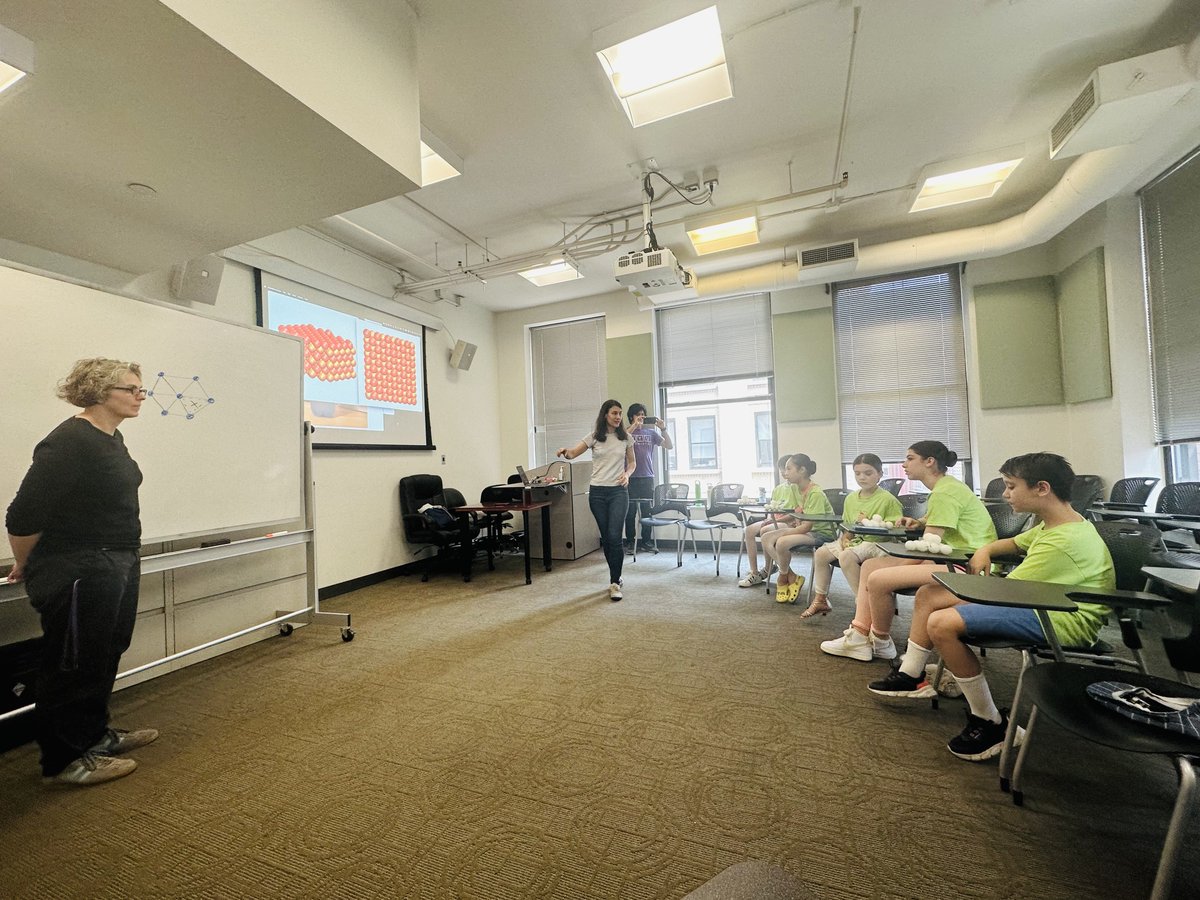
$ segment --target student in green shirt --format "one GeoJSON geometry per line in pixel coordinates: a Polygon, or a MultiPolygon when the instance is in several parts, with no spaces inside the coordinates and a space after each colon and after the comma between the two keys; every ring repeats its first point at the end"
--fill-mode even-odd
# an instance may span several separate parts
{"type": "MultiPolygon", "coordinates": [[[[922,587],[917,594],[907,650],[898,670],[868,687],[878,697],[918,699],[935,696],[935,689],[925,681],[925,664],[935,648],[962,689],[969,706],[966,728],[948,743],[948,750],[960,758],[973,761],[987,760],[1001,752],[1008,716],[996,707],[980,665],[965,641],[993,638],[1024,640],[1046,646],[1045,636],[1034,610],[963,602],[940,584],[922,587]]],[[[1004,499],[1018,512],[1033,512],[1041,523],[1013,539],[997,540],[977,549],[968,567],[975,574],[990,573],[993,557],[1025,551],[1025,559],[1007,578],[1049,582],[1111,591],[1115,586],[1115,573],[1108,549],[1092,524],[1070,507],[1070,491],[1075,475],[1069,463],[1060,455],[1042,452],[1009,458],[1000,469],[1005,485],[1004,499]]],[[[1050,612],[1051,624],[1064,647],[1090,647],[1109,610],[1101,605],[1081,602],[1076,613],[1050,612]]]]}
{"type": "MultiPolygon", "coordinates": [[[[790,566],[792,550],[796,548],[815,548],[834,539],[834,525],[830,522],[811,522],[788,516],[783,521],[785,527],[762,536],[764,555],[779,567],[779,576],[776,591],[776,601],[782,603],[795,603],[805,579],[793,573],[790,566]]],[[[833,508],[820,486],[810,479],[816,470],[816,463],[804,453],[792,455],[785,467],[785,478],[796,487],[799,497],[798,502],[792,508],[794,512],[825,516],[833,515],[833,508]]]]}
{"type": "MultiPolygon", "coordinates": [[[[923,528],[924,536],[935,535],[953,547],[973,550],[997,539],[990,513],[973,492],[946,471],[958,461],[957,454],[939,441],[916,442],[908,449],[903,465],[908,479],[920,482],[931,490],[925,519],[902,517],[897,524],[909,528],[923,528]]],[[[886,556],[868,560],[862,566],[854,619],[841,637],[821,643],[820,649],[829,654],[865,661],[875,658],[894,659],[897,653],[890,631],[895,612],[895,592],[933,583],[933,575],[945,567],[935,562],[886,556]]]]}
{"type": "MultiPolygon", "coordinates": [[[[762,572],[757,568],[757,544],[765,534],[786,527],[775,515],[767,518],[748,524],[744,530],[744,545],[747,555],[749,570],[747,576],[738,582],[738,587],[747,588],[763,584],[770,573],[770,559],[766,560],[762,572]]],[[[791,454],[781,456],[777,463],[780,483],[773,489],[770,499],[771,507],[793,509],[800,500],[794,485],[787,480],[785,470],[791,454]]]]}
{"type": "MultiPolygon", "coordinates": [[[[810,618],[816,615],[828,613],[831,609],[828,597],[834,561],[838,563],[852,591],[857,592],[860,580],[860,565],[866,560],[887,555],[877,546],[885,537],[862,536],[845,531],[837,542],[825,544],[813,553],[813,598],[808,608],[801,614],[801,618],[810,618]]],[[[846,497],[843,515],[843,524],[848,527],[869,519],[878,514],[885,521],[894,522],[902,517],[902,508],[899,500],[889,492],[878,487],[883,471],[883,462],[874,453],[864,453],[855,458],[852,467],[859,490],[846,497]]]]}

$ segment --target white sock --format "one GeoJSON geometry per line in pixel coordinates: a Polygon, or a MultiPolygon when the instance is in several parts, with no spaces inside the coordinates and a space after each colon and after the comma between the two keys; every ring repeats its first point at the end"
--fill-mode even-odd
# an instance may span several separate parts
{"type": "Polygon", "coordinates": [[[902,659],[899,669],[902,673],[919,680],[923,678],[926,664],[932,652],[932,648],[924,648],[909,638],[906,651],[902,659]]]}
{"type": "Polygon", "coordinates": [[[968,701],[971,713],[977,717],[997,724],[1002,721],[1002,717],[994,702],[984,674],[982,672],[978,675],[968,678],[954,677],[962,690],[964,698],[968,701]]]}

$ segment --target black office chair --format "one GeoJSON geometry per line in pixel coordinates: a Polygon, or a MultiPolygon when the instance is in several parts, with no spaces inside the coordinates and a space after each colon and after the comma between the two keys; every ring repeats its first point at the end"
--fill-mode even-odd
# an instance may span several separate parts
{"type": "MultiPolygon", "coordinates": [[[[1168,514],[1190,519],[1200,518],[1200,482],[1177,482],[1163,487],[1156,504],[1156,512],[1168,514]]],[[[1190,531],[1169,529],[1164,531],[1164,542],[1168,548],[1173,549],[1196,551],[1198,546],[1190,531]]]]}
{"type": "MultiPolygon", "coordinates": [[[[1100,667],[1066,663],[1049,663],[1035,667],[1024,674],[1024,697],[1031,708],[1025,737],[1011,774],[1011,793],[1014,804],[1023,806],[1022,771],[1035,734],[1037,722],[1042,715],[1090,742],[1126,752],[1168,757],[1176,764],[1179,785],[1150,897],[1161,900],[1169,897],[1179,851],[1190,814],[1196,779],[1194,764],[1200,752],[1200,743],[1196,739],[1128,719],[1088,697],[1087,687],[1095,682],[1114,681],[1144,688],[1160,696],[1200,698],[1200,689],[1187,683],[1135,672],[1115,674],[1100,667]]],[[[1191,598],[1179,606],[1186,610],[1187,634],[1162,639],[1171,665],[1181,673],[1200,673],[1200,606],[1191,598]]],[[[1068,764],[1080,772],[1081,755],[1070,754],[1068,764]]],[[[1001,776],[1002,787],[1008,781],[1008,769],[1002,763],[1001,776]]],[[[1084,762],[1084,771],[1094,763],[1084,762]]]]}
{"type": "Polygon", "coordinates": [[[1005,488],[1003,478],[997,477],[990,480],[984,491],[983,496],[984,499],[1002,499],[1005,488]]]}
{"type": "Polygon", "coordinates": [[[880,480],[879,487],[891,493],[895,496],[899,496],[902,488],[907,482],[907,478],[885,478],[880,480]]]}
{"type": "MultiPolygon", "coordinates": [[[[709,492],[705,518],[701,519],[688,519],[681,523],[686,533],[691,532],[694,558],[698,556],[695,533],[703,531],[708,532],[713,548],[713,554],[716,565],[716,573],[719,577],[720,555],[724,530],[741,528],[738,505],[745,485],[739,483],[721,483],[712,487],[709,492]]],[[[683,541],[682,536],[678,543],[677,558],[677,567],[682,566],[683,541]]]]}
{"type": "Polygon", "coordinates": [[[664,483],[655,486],[648,514],[640,518],[639,527],[650,526],[653,539],[654,554],[658,554],[658,538],[654,529],[659,527],[676,526],[678,530],[676,537],[677,544],[682,544],[683,537],[683,522],[687,520],[691,497],[689,485],[681,483],[664,483]]]}
{"type": "Polygon", "coordinates": [[[993,521],[998,539],[1012,538],[1031,527],[1033,518],[1032,513],[1020,513],[1015,511],[1006,503],[988,504],[986,507],[993,521]]]}
{"type": "MultiPolygon", "coordinates": [[[[425,474],[404,476],[399,482],[400,509],[405,540],[412,546],[428,545],[419,552],[430,549],[438,551],[427,555],[421,581],[428,581],[436,554],[446,550],[456,550],[460,557],[464,581],[470,582],[472,558],[476,549],[475,541],[480,532],[480,525],[468,515],[458,515],[454,525],[440,525],[433,522],[429,516],[419,511],[425,505],[441,506],[449,509],[466,505],[461,493],[454,489],[444,489],[440,476],[425,474]]],[[[493,565],[492,556],[489,551],[489,567],[493,565]]]]}
{"type": "MultiPolygon", "coordinates": [[[[514,514],[509,511],[498,512],[486,515],[487,540],[495,552],[520,552],[523,547],[524,531],[513,529],[514,514]]],[[[501,485],[489,485],[482,489],[480,499],[481,504],[488,504],[509,502],[514,499],[514,492],[501,485]]],[[[520,476],[511,476],[508,485],[520,480],[520,476]]]]}
{"type": "Polygon", "coordinates": [[[899,497],[903,515],[910,518],[920,518],[925,515],[928,503],[928,493],[910,493],[899,497]]]}
{"type": "Polygon", "coordinates": [[[840,516],[843,512],[846,498],[854,491],[843,488],[831,488],[823,490],[833,509],[833,513],[840,516]]]}
{"type": "Polygon", "coordinates": [[[1125,509],[1140,511],[1145,510],[1145,505],[1155,486],[1159,483],[1160,479],[1156,477],[1132,477],[1120,479],[1113,484],[1108,501],[1100,502],[1096,505],[1106,508],[1125,509]]]}
{"type": "Polygon", "coordinates": [[[1070,505],[1081,515],[1085,517],[1089,516],[1088,510],[1103,498],[1103,481],[1098,475],[1076,475],[1071,487],[1070,505]]]}

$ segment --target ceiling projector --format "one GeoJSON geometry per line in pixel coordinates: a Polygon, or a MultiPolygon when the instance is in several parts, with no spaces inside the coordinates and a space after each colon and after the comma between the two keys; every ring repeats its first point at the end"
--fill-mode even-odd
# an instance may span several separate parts
{"type": "Polygon", "coordinates": [[[673,294],[694,287],[696,280],[693,272],[680,266],[672,252],[667,249],[636,250],[623,255],[615,263],[614,275],[618,282],[635,293],[650,296],[669,293],[673,294]]]}

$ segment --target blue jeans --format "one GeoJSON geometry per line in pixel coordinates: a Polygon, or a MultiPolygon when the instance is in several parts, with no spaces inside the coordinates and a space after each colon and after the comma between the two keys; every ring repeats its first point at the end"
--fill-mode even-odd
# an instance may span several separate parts
{"type": "Polygon", "coordinates": [[[600,486],[592,485],[589,491],[589,507],[599,528],[601,543],[609,569],[610,583],[619,583],[621,578],[624,555],[622,536],[623,527],[629,504],[629,497],[627,488],[623,486],[600,486]]]}

